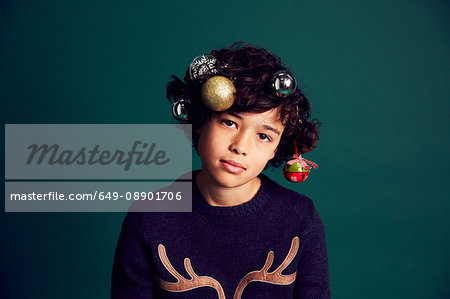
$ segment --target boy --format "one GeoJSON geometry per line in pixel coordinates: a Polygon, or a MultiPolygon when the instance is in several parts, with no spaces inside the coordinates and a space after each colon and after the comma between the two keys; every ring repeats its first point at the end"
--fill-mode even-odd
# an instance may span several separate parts
{"type": "Polygon", "coordinates": [[[179,121],[193,123],[193,143],[202,161],[202,169],[193,173],[193,213],[129,213],[124,222],[116,251],[112,281],[112,298],[330,298],[327,257],[323,224],[311,200],[304,196],[279,185],[261,173],[268,163],[276,168],[298,151],[303,153],[314,148],[317,142],[318,123],[309,120],[310,112],[309,102],[297,87],[293,76],[276,56],[247,44],[239,43],[229,48],[196,57],[186,73],[185,82],[174,76],[168,87],[168,97],[173,103],[173,114],[179,121]]]}

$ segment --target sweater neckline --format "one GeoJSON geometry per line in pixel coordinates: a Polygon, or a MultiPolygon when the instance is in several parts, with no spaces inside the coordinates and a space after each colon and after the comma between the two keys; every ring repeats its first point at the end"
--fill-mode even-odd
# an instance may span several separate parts
{"type": "Polygon", "coordinates": [[[193,171],[192,179],[193,187],[193,194],[192,201],[193,211],[205,214],[219,216],[241,216],[250,214],[254,213],[267,202],[270,197],[270,194],[268,184],[270,183],[270,179],[266,175],[262,174],[258,176],[261,180],[261,185],[259,189],[253,198],[249,201],[239,205],[227,207],[218,206],[214,206],[207,203],[200,191],[197,185],[196,177],[199,171],[199,170],[193,171]]]}

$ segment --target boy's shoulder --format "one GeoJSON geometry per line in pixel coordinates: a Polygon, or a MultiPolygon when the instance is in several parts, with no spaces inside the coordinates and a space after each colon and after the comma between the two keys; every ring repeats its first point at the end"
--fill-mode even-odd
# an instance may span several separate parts
{"type": "Polygon", "coordinates": [[[298,192],[283,186],[266,175],[265,174],[261,174],[260,176],[262,183],[267,185],[266,189],[269,189],[274,196],[284,197],[288,199],[293,199],[293,200],[302,202],[312,204],[312,200],[308,197],[298,192]]]}
{"type": "Polygon", "coordinates": [[[302,194],[291,189],[285,187],[281,185],[267,176],[261,173],[260,177],[262,181],[262,184],[266,185],[264,188],[270,191],[271,201],[275,204],[280,204],[286,207],[294,209],[302,209],[303,211],[306,209],[315,209],[314,205],[313,200],[306,196],[302,194]]]}

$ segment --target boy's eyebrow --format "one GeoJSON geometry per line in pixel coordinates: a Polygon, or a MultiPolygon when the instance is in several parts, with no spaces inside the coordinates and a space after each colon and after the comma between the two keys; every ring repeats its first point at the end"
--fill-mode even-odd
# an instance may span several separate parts
{"type": "MultiPolygon", "coordinates": [[[[272,131],[278,135],[282,134],[277,129],[272,127],[268,125],[261,125],[264,129],[272,131]]],[[[232,111],[228,112],[225,112],[228,114],[241,120],[244,118],[240,115],[234,112],[230,112],[232,111]]]]}
{"type": "Polygon", "coordinates": [[[272,131],[278,135],[280,135],[280,132],[276,129],[270,126],[266,125],[263,125],[261,126],[268,130],[272,131]]]}
{"type": "Polygon", "coordinates": [[[242,120],[244,118],[238,114],[234,112],[230,112],[232,111],[228,112],[225,112],[228,114],[242,120]]]}

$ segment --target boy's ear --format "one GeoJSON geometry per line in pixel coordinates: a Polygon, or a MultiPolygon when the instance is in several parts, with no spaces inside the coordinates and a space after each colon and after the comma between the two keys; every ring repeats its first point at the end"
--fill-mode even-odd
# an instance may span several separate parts
{"type": "Polygon", "coordinates": [[[273,159],[278,149],[278,147],[277,147],[272,154],[269,159],[269,160],[273,159]]]}

